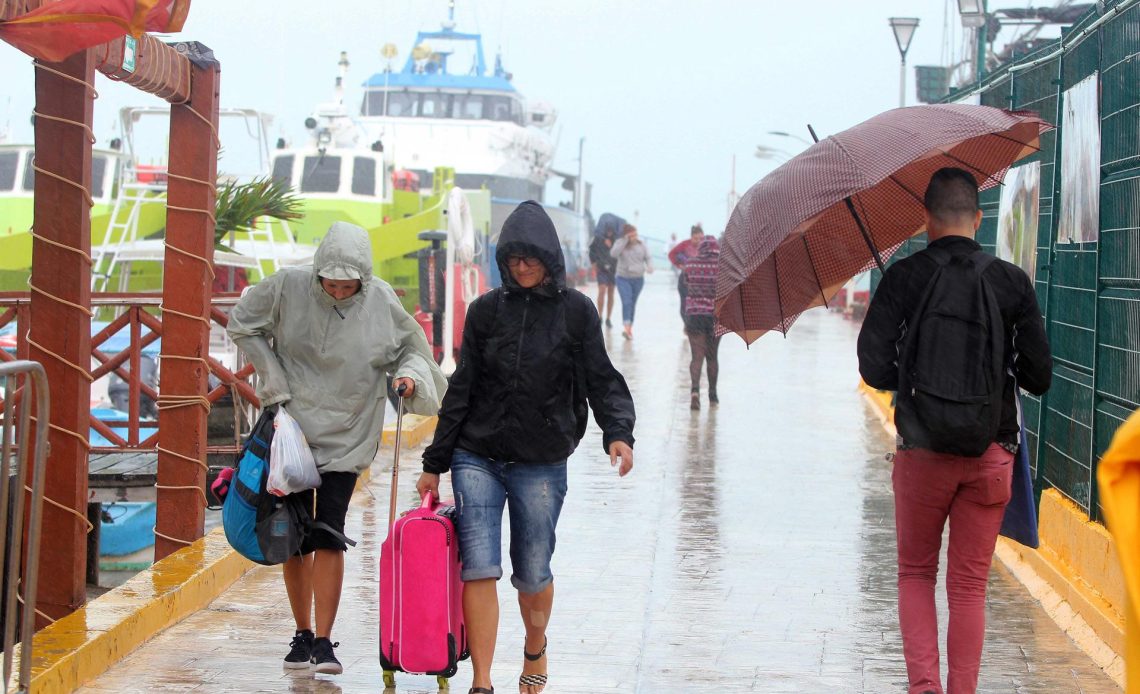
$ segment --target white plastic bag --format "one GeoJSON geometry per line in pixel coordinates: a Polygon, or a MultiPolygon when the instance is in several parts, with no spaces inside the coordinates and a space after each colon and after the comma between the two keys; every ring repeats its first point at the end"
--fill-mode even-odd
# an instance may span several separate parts
{"type": "Polygon", "coordinates": [[[270,448],[270,470],[267,482],[267,490],[271,493],[280,496],[316,488],[320,486],[321,480],[314,457],[301,428],[294,418],[287,413],[284,406],[280,406],[274,418],[274,433],[270,448]]]}

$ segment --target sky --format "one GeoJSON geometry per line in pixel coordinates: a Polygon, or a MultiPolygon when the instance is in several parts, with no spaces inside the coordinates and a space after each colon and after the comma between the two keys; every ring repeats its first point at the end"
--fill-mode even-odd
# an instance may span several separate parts
{"type": "MultiPolygon", "coordinates": [[[[700,221],[707,231],[721,232],[728,218],[730,191],[741,194],[779,164],[779,159],[805,149],[809,122],[822,138],[898,105],[900,55],[887,18],[901,16],[920,18],[907,59],[907,100],[914,104],[913,66],[956,63],[965,51],[955,0],[573,0],[456,0],[457,30],[483,32],[488,64],[498,49],[518,88],[528,99],[548,102],[558,111],[556,169],[576,171],[579,139],[584,137],[583,164],[586,179],[593,183],[592,213],[613,212],[636,222],[647,237],[665,239],[674,233],[683,238],[692,224],[700,221]],[[783,151],[766,160],[753,156],[758,145],[783,151]],[[795,137],[770,136],[769,131],[785,131],[795,137]]],[[[284,0],[248,2],[193,0],[189,19],[177,40],[197,40],[212,48],[222,65],[222,107],[256,108],[274,115],[271,136],[304,141],[303,121],[317,103],[331,101],[340,51],[347,51],[350,62],[346,103],[359,104],[361,82],[384,67],[380,47],[391,42],[399,49],[398,70],[418,30],[437,30],[447,14],[447,0],[284,0]]],[[[0,133],[8,130],[10,142],[27,142],[32,138],[33,72],[29,57],[0,41],[0,133]]],[[[101,145],[111,139],[121,106],[161,105],[158,99],[98,76],[95,129],[101,145]]],[[[1024,0],[989,0],[990,10],[1030,5],[1024,0]]],[[[561,191],[551,187],[548,202],[560,200],[561,191]]],[[[998,39],[1008,39],[1017,29],[1006,27],[998,39]]]]}

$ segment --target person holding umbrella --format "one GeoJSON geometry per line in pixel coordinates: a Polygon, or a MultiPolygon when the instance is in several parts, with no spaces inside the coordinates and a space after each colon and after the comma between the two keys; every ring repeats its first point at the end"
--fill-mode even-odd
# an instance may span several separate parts
{"type": "Polygon", "coordinates": [[[610,251],[612,257],[617,259],[616,276],[617,289],[622,301],[623,335],[626,339],[632,339],[632,328],[637,300],[644,286],[644,275],[654,271],[648,246],[640,240],[635,226],[627,224],[623,227],[622,237],[616,241],[610,251]]]}
{"type": "Polygon", "coordinates": [[[592,241],[589,248],[589,258],[595,269],[595,275],[598,288],[597,308],[600,315],[604,315],[606,328],[612,327],[611,319],[615,300],[615,275],[617,260],[609,253],[618,231],[625,222],[611,213],[604,213],[600,218],[592,241]]]}
{"type": "Polygon", "coordinates": [[[898,392],[895,419],[899,434],[893,473],[898,562],[898,610],[911,694],[942,694],[934,591],[944,526],[950,521],[947,581],[949,611],[947,691],[956,694],[975,692],[984,638],[986,584],[996,540],[1011,493],[1013,462],[1020,438],[1016,388],[1041,396],[1051,384],[1052,362],[1044,325],[1032,282],[1020,267],[985,254],[974,238],[983,216],[978,207],[978,183],[972,174],[960,168],[943,168],[934,173],[924,194],[928,248],[888,267],[877,289],[858,337],[859,371],[868,386],[898,392]]]}

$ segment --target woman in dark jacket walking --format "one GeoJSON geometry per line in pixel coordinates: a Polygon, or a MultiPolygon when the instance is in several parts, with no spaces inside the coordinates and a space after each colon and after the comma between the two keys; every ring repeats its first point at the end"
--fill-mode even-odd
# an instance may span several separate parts
{"type": "Polygon", "coordinates": [[[555,545],[555,529],[566,490],[566,461],[577,445],[586,427],[586,399],[603,433],[603,447],[622,477],[633,468],[634,405],[628,388],[606,353],[598,314],[588,297],[564,286],[564,259],[553,223],[539,204],[529,201],[521,204],[505,221],[496,256],[505,285],[478,298],[468,309],[459,363],[443,401],[433,443],[425,452],[418,490],[438,496],[439,475],[451,470],[464,579],[464,609],[474,675],[471,694],[493,693],[490,676],[498,625],[497,580],[503,576],[500,552],[503,507],[510,510],[512,577],[526,631],[520,692],[536,694],[546,686],[546,629],[553,603],[553,577],[549,566],[555,545]]]}

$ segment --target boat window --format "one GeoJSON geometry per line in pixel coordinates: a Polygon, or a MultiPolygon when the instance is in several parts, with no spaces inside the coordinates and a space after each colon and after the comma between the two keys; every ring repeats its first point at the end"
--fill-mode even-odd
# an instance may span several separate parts
{"type": "Polygon", "coordinates": [[[486,96],[487,105],[486,103],[487,112],[485,115],[488,119],[496,121],[511,121],[511,106],[509,97],[497,96],[486,96]]]}
{"type": "MultiPolygon", "coordinates": [[[[415,115],[415,108],[418,101],[418,95],[403,90],[403,92],[388,92],[387,115],[394,117],[411,117],[415,115]]],[[[371,92],[370,97],[376,100],[372,105],[369,112],[373,114],[379,114],[383,112],[384,92],[371,92]]]]}
{"type": "Polygon", "coordinates": [[[274,158],[272,173],[273,180],[281,180],[288,184],[292,184],[292,174],[295,157],[294,155],[282,155],[274,158]]]}
{"type": "Polygon", "coordinates": [[[478,120],[483,118],[484,108],[484,95],[456,95],[454,98],[453,113],[453,117],[459,119],[465,119],[478,120]]]}
{"type": "Polygon", "coordinates": [[[316,193],[334,193],[339,191],[341,158],[336,156],[312,156],[304,158],[304,167],[301,179],[301,192],[316,193]]]}
{"type": "Polygon", "coordinates": [[[98,199],[104,197],[104,185],[108,159],[106,156],[98,155],[93,155],[92,160],[92,170],[91,189],[90,191],[92,198],[98,199]]]}
{"type": "Polygon", "coordinates": [[[525,116],[522,104],[518,99],[510,99],[511,116],[511,120],[517,124],[521,125],[525,125],[525,116]]]}
{"type": "Polygon", "coordinates": [[[418,115],[424,117],[445,118],[449,116],[448,109],[451,94],[423,94],[418,115]]]}
{"type": "Polygon", "coordinates": [[[15,151],[9,152],[0,152],[0,191],[8,191],[12,190],[15,184],[19,153],[15,151]]]}
{"type": "Polygon", "coordinates": [[[364,157],[355,157],[353,164],[353,175],[351,188],[351,192],[356,195],[375,196],[376,192],[376,160],[364,157]]]}
{"type": "Polygon", "coordinates": [[[23,175],[22,186],[23,190],[31,192],[34,188],[35,171],[34,168],[34,152],[28,152],[28,153],[25,159],[25,165],[23,175]]]}

